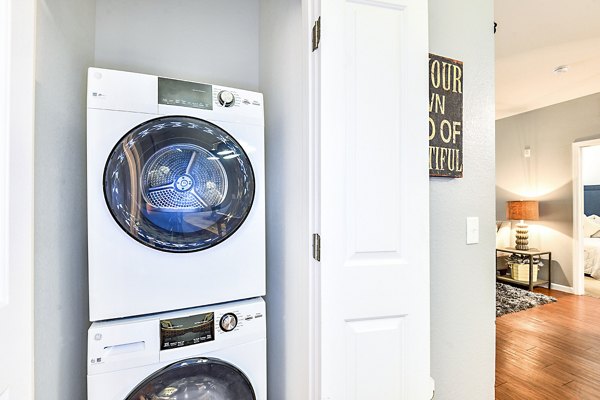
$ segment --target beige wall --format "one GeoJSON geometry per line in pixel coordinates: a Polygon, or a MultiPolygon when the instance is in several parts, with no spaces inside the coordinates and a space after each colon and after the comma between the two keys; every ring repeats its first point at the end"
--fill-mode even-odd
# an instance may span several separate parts
{"type": "MultiPolygon", "coordinates": [[[[505,220],[505,205],[507,200],[534,199],[540,200],[540,221],[531,224],[530,246],[552,251],[553,261],[553,281],[561,285],[572,286],[572,163],[571,146],[573,142],[600,137],[600,94],[596,94],[496,121],[496,218],[505,220]],[[531,158],[525,158],[522,151],[526,147],[531,148],[531,158]]],[[[545,277],[547,272],[543,271],[540,277],[545,277]]]]}
{"type": "Polygon", "coordinates": [[[494,208],[495,199],[494,188],[494,68],[493,1],[469,0],[429,0],[430,52],[464,61],[464,96],[463,113],[464,179],[430,178],[431,288],[431,357],[432,375],[436,383],[435,400],[477,400],[494,399],[495,344],[495,280],[494,261],[495,235],[494,208]],[[466,245],[466,217],[479,217],[480,244],[466,245]]]}

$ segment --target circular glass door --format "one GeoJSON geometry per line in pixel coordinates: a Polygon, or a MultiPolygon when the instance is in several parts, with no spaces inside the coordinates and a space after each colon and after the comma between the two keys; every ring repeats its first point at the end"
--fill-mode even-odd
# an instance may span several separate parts
{"type": "Polygon", "coordinates": [[[242,224],[250,211],[254,198],[255,184],[253,170],[247,155],[237,141],[220,127],[204,120],[185,116],[167,116],[147,121],[132,129],[116,144],[107,161],[104,173],[104,194],[109,210],[120,227],[137,241],[154,249],[172,252],[189,252],[202,250],[216,245],[231,236],[242,224]]]}
{"type": "Polygon", "coordinates": [[[250,382],[244,373],[234,366],[221,360],[209,358],[191,358],[170,365],[148,377],[142,382],[127,396],[125,400],[249,400],[257,400],[250,382]]]}

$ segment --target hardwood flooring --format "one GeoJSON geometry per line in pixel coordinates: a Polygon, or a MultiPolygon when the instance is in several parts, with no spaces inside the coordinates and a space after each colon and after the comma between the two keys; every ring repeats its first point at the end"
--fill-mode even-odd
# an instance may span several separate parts
{"type": "Polygon", "coordinates": [[[600,299],[587,296],[578,296],[539,288],[534,291],[551,295],[557,298],[558,302],[549,304],[513,314],[508,314],[496,319],[496,400],[600,400],[600,299]]]}

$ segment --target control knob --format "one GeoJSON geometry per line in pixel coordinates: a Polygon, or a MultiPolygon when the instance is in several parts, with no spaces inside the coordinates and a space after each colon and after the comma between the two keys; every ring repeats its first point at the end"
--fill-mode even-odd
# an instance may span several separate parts
{"type": "Polygon", "coordinates": [[[229,332],[235,329],[237,325],[238,321],[236,315],[232,313],[226,313],[221,317],[220,322],[220,328],[225,332],[229,332]]]}
{"type": "Polygon", "coordinates": [[[234,95],[230,91],[224,90],[223,90],[218,93],[217,97],[220,104],[225,107],[230,107],[234,105],[235,103],[235,99],[234,95]]]}

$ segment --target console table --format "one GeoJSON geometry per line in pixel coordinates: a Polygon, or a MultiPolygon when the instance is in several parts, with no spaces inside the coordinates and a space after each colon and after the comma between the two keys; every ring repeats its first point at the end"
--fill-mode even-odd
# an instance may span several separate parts
{"type": "Polygon", "coordinates": [[[496,275],[497,281],[520,285],[524,286],[528,286],[529,290],[532,291],[534,287],[547,284],[549,290],[551,287],[551,263],[552,259],[550,251],[541,251],[537,249],[522,250],[518,250],[514,248],[496,248],[496,255],[497,257],[499,252],[514,254],[528,257],[529,261],[529,282],[516,280],[509,276],[500,275],[496,275]],[[533,257],[536,256],[542,257],[543,255],[547,255],[548,261],[547,260],[548,270],[548,280],[539,280],[533,281],[533,257]]]}

